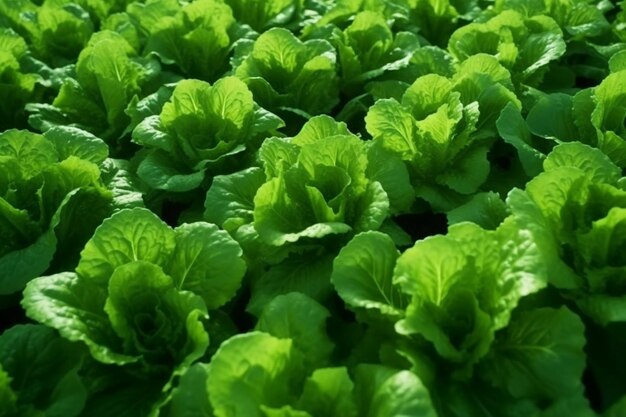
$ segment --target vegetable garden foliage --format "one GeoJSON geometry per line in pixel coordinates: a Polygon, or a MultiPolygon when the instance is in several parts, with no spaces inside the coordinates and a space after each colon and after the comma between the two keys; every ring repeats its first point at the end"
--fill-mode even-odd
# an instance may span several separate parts
{"type": "Polygon", "coordinates": [[[12,0],[0,2],[0,417],[402,417],[616,417],[626,415],[626,2],[614,0],[144,0],[12,0]]]}

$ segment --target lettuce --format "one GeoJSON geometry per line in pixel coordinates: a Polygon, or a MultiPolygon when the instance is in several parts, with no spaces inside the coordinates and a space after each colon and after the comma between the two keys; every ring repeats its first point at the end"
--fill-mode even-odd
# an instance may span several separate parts
{"type": "Polygon", "coordinates": [[[87,398],[87,389],[78,373],[85,352],[81,346],[61,338],[53,329],[41,325],[27,324],[15,326],[0,335],[0,390],[3,407],[0,413],[3,417],[21,416],[54,415],[78,416],[82,410],[87,398]]]}
{"type": "Polygon", "coordinates": [[[293,118],[295,114],[306,118],[328,112],[338,104],[336,64],[336,52],[328,40],[314,39],[303,42],[286,29],[272,28],[261,35],[248,47],[239,48],[235,57],[236,66],[235,75],[243,80],[249,87],[258,103],[263,107],[281,116],[289,115],[293,118]]]}
{"type": "Polygon", "coordinates": [[[468,222],[453,225],[447,235],[432,236],[418,242],[411,248],[400,254],[389,236],[378,231],[358,234],[341,251],[335,260],[331,279],[339,295],[362,323],[367,324],[378,337],[385,333],[384,344],[364,338],[359,342],[370,344],[375,356],[389,364],[407,361],[429,390],[438,415],[462,416],[468,410],[483,410],[513,417],[518,409],[538,416],[541,409],[559,408],[570,402],[580,402],[581,412],[589,407],[581,396],[580,377],[585,367],[584,328],[581,318],[567,308],[536,308],[524,306],[524,300],[546,287],[549,276],[538,244],[533,241],[531,229],[518,229],[514,217],[510,217],[495,230],[488,231],[468,222]],[[507,399],[507,409],[500,408],[501,402],[489,400],[495,395],[507,399]],[[395,357],[391,352],[400,352],[402,357],[395,357]]]}
{"type": "Polygon", "coordinates": [[[30,282],[24,294],[23,305],[30,317],[58,330],[65,339],[84,342],[95,360],[107,364],[126,365],[133,364],[140,373],[166,376],[181,373],[203,355],[209,343],[209,337],[204,326],[208,310],[219,308],[232,298],[239,285],[245,270],[239,246],[226,233],[207,223],[185,224],[173,230],[159,220],[155,215],[144,209],[127,209],[119,212],[102,223],[84,249],[75,272],[66,272],[38,278],[30,282]]]}
{"type": "Polygon", "coordinates": [[[515,81],[529,85],[535,85],[541,80],[541,76],[550,62],[562,56],[566,48],[561,29],[551,17],[540,15],[526,18],[515,10],[505,10],[483,23],[471,23],[455,31],[450,38],[448,45],[450,53],[457,59],[461,61],[479,53],[485,53],[495,56],[506,68],[510,70],[515,81]]]}
{"type": "Polygon", "coordinates": [[[243,0],[226,0],[225,2],[232,8],[233,14],[237,20],[250,26],[256,31],[260,33],[272,27],[279,26],[293,26],[299,20],[303,1],[299,0],[279,0],[273,1],[243,0]]]}
{"type": "Polygon", "coordinates": [[[234,48],[236,42],[247,33],[235,20],[229,6],[220,1],[212,0],[199,0],[180,7],[174,2],[159,2],[167,5],[171,4],[178,10],[174,13],[161,6],[153,8],[161,13],[161,17],[144,23],[144,27],[149,31],[145,50],[157,55],[163,64],[175,64],[187,78],[197,78],[209,82],[213,82],[225,73],[229,68],[228,58],[234,48]]]}
{"type": "Polygon", "coordinates": [[[76,65],[76,77],[66,79],[52,104],[31,104],[26,108],[32,113],[29,119],[30,124],[43,132],[54,126],[65,125],[75,126],[88,131],[107,141],[115,154],[124,153],[127,145],[123,139],[125,131],[131,121],[124,111],[135,95],[142,95],[142,89],[158,74],[159,68],[157,61],[137,57],[137,53],[123,37],[115,32],[102,31],[93,35],[88,44],[81,52],[76,65]]]}
{"type": "Polygon", "coordinates": [[[463,202],[463,196],[474,193],[487,179],[490,167],[486,157],[495,132],[493,116],[509,103],[519,103],[512,91],[513,87],[508,71],[493,58],[483,54],[470,57],[461,64],[458,72],[450,79],[434,74],[419,77],[404,93],[400,102],[394,98],[378,100],[369,110],[365,119],[367,131],[372,135],[375,144],[396,155],[404,161],[409,171],[412,183],[418,196],[427,200],[435,210],[450,210],[463,202]]]}
{"type": "Polygon", "coordinates": [[[0,231],[3,237],[0,247],[0,294],[10,294],[22,290],[27,282],[48,270],[72,265],[76,260],[78,253],[95,228],[112,210],[112,194],[103,183],[98,165],[106,158],[108,151],[106,145],[100,140],[86,133],[70,128],[55,128],[43,136],[26,131],[10,130],[0,134],[0,231]]]}
{"type": "Polygon", "coordinates": [[[0,27],[7,27],[14,30],[26,39],[35,58],[45,62],[52,67],[60,67],[73,63],[88,41],[94,31],[94,25],[85,9],[73,2],[58,0],[45,0],[41,6],[37,6],[29,1],[21,0],[19,1],[4,2],[0,7],[0,27]]]}
{"type": "Polygon", "coordinates": [[[252,94],[243,82],[234,77],[224,77],[213,85],[199,80],[185,80],[178,83],[168,102],[164,104],[160,115],[147,117],[133,130],[133,141],[151,150],[138,166],[138,174],[151,188],[179,192],[192,190],[201,186],[205,180],[205,173],[217,174],[231,171],[261,145],[261,140],[283,125],[282,120],[261,108],[253,101],[252,94]]]}
{"type": "Polygon", "coordinates": [[[368,160],[365,144],[346,130],[345,125],[339,124],[326,117],[317,117],[305,124],[300,133],[290,140],[274,139],[266,141],[260,151],[260,156],[265,165],[266,181],[258,190],[254,198],[254,226],[263,241],[275,247],[307,238],[319,239],[329,235],[355,233],[379,228],[388,213],[388,198],[381,184],[369,178],[367,170],[368,160]]]}
{"type": "Polygon", "coordinates": [[[236,336],[224,343],[212,359],[207,368],[207,390],[215,415],[224,417],[244,414],[251,416],[352,416],[374,414],[389,416],[397,414],[435,416],[428,393],[419,379],[408,371],[402,371],[378,365],[361,365],[356,368],[353,376],[343,367],[321,367],[310,362],[310,357],[306,356],[312,345],[306,342],[315,334],[311,331],[320,325],[314,319],[303,322],[285,323],[284,316],[288,309],[293,312],[299,311],[299,317],[313,317],[309,310],[322,309],[315,302],[301,295],[293,293],[276,298],[266,309],[261,319],[262,327],[270,329],[236,336]]]}
{"type": "MultiPolygon", "coordinates": [[[[355,15],[351,24],[343,31],[334,26],[324,27],[318,30],[317,35],[329,39],[337,51],[340,71],[340,82],[342,90],[349,96],[359,96],[364,83],[382,76],[387,72],[399,70],[407,66],[412,55],[419,45],[417,37],[409,32],[402,32],[394,34],[382,14],[369,11],[364,11],[355,15]]],[[[316,32],[312,32],[310,36],[315,36],[316,32]]]]}
{"type": "Polygon", "coordinates": [[[621,256],[622,241],[620,231],[623,226],[625,193],[618,184],[622,171],[598,150],[579,143],[568,143],[557,146],[544,162],[544,172],[528,183],[525,190],[513,189],[508,198],[508,203],[518,222],[527,225],[540,248],[545,264],[549,266],[550,283],[561,291],[563,296],[573,299],[584,313],[602,325],[625,319],[623,280],[620,273],[626,267],[621,256]]]}

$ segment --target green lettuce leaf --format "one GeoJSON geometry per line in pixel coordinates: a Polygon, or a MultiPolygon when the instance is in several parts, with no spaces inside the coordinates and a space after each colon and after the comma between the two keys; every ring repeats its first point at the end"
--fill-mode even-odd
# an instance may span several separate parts
{"type": "Polygon", "coordinates": [[[279,339],[262,332],[253,332],[235,336],[223,343],[211,360],[208,372],[207,391],[216,417],[231,417],[242,415],[253,417],[262,417],[261,406],[279,407],[295,400],[293,383],[301,379],[301,366],[298,356],[293,353],[293,342],[289,339],[279,339]]]}
{"type": "Polygon", "coordinates": [[[580,318],[565,307],[559,309],[545,308],[518,313],[503,333],[499,334],[489,355],[481,365],[480,375],[495,386],[505,386],[511,395],[517,398],[553,399],[564,398],[577,393],[581,386],[582,375],[585,368],[585,355],[583,349],[585,344],[584,327],[580,318]]]}
{"type": "Polygon", "coordinates": [[[388,417],[404,415],[431,417],[437,416],[428,391],[422,382],[414,373],[405,370],[401,371],[379,365],[367,364],[359,364],[355,370],[355,394],[359,407],[359,415],[369,417],[388,417]]]}
{"type": "Polygon", "coordinates": [[[393,282],[393,273],[396,262],[400,254],[391,238],[387,235],[379,232],[364,232],[354,237],[340,252],[334,261],[331,279],[340,297],[351,307],[378,311],[382,314],[395,318],[401,317],[409,302],[409,298],[393,282]]]}
{"type": "Polygon", "coordinates": [[[326,365],[334,347],[326,332],[326,321],[331,315],[326,309],[309,297],[301,293],[294,292],[277,296],[268,303],[263,310],[254,329],[264,332],[281,339],[293,339],[293,348],[302,353],[304,366],[310,370],[326,365]]]}

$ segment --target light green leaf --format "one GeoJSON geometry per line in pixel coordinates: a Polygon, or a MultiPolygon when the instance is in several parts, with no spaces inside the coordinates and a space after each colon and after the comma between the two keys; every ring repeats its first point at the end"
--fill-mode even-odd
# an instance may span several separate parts
{"type": "MultiPolygon", "coordinates": [[[[513,189],[507,197],[507,204],[510,208],[518,227],[530,231],[532,237],[547,268],[547,274],[551,284],[559,288],[567,288],[571,289],[578,288],[582,283],[581,278],[567,265],[560,259],[560,245],[554,233],[552,220],[542,212],[542,208],[527,194],[518,189],[513,189]]],[[[555,195],[549,199],[557,199],[559,187],[558,182],[544,182],[544,186],[550,184],[549,188],[555,195]]]]}
{"type": "Polygon", "coordinates": [[[145,261],[160,265],[167,265],[175,246],[175,233],[155,215],[146,209],[137,208],[121,210],[105,221],[96,231],[81,253],[81,260],[76,270],[77,274],[83,278],[99,283],[106,283],[116,268],[127,263],[138,261],[145,261]]]}
{"type": "MultiPolygon", "coordinates": [[[[291,140],[283,138],[273,137],[265,140],[259,151],[259,157],[263,163],[265,173],[268,179],[279,176],[290,167],[296,164],[298,156],[301,148],[294,144],[291,140]]],[[[303,125],[303,129],[307,125],[303,125]]]]}
{"type": "Polygon", "coordinates": [[[12,129],[7,131],[0,133],[0,155],[15,159],[18,164],[19,172],[24,179],[32,178],[54,163],[58,162],[58,155],[53,143],[47,140],[40,135],[31,132],[12,129]]]}
{"type": "Polygon", "coordinates": [[[242,251],[238,243],[232,239],[228,233],[218,229],[215,225],[202,222],[197,222],[192,224],[184,224],[176,229],[176,248],[166,270],[173,279],[176,289],[190,291],[202,297],[208,309],[214,309],[220,307],[233,297],[240,285],[247,266],[242,258],[242,251]]]}
{"type": "Polygon", "coordinates": [[[353,399],[353,393],[354,385],[351,380],[347,368],[325,368],[316,370],[307,379],[304,384],[303,392],[298,403],[299,407],[305,410],[314,416],[345,417],[357,417],[357,409],[353,399]]]}
{"type": "Polygon", "coordinates": [[[428,390],[416,375],[409,371],[399,371],[379,365],[361,364],[356,367],[355,374],[355,395],[359,405],[359,415],[365,417],[386,417],[409,416],[436,417],[437,414],[431,400],[428,390]]]}
{"type": "Polygon", "coordinates": [[[285,406],[278,408],[272,408],[262,405],[261,404],[261,409],[263,413],[263,416],[268,417],[313,417],[305,411],[298,410],[294,409],[290,406],[285,406]]]}
{"type": "MultiPolygon", "coordinates": [[[[448,295],[453,286],[460,282],[468,267],[467,260],[458,244],[453,240],[444,236],[433,236],[417,242],[414,246],[403,253],[398,259],[394,272],[393,283],[399,285],[404,292],[417,298],[430,301],[439,306],[448,295]]],[[[470,281],[462,285],[472,285],[470,281]]]]}
{"type": "Polygon", "coordinates": [[[621,169],[617,166],[604,154],[597,149],[587,145],[577,142],[565,143],[556,146],[544,161],[543,165],[546,172],[556,170],[560,167],[573,167],[578,168],[582,171],[594,182],[601,182],[611,184],[615,184],[621,176],[621,169]]]}
{"type": "Polygon", "coordinates": [[[573,394],[580,388],[582,375],[585,368],[585,355],[583,349],[585,344],[584,327],[579,317],[563,306],[559,309],[543,308],[520,313],[496,340],[492,351],[484,363],[483,376],[494,384],[506,386],[509,392],[517,398],[557,398],[573,394]]]}
{"type": "Polygon", "coordinates": [[[223,343],[213,357],[209,367],[207,388],[211,404],[214,409],[216,417],[262,417],[261,406],[279,407],[290,402],[291,383],[298,376],[299,366],[293,352],[292,341],[288,339],[278,339],[265,333],[251,332],[235,336],[223,343]]]}
{"type": "Polygon", "coordinates": [[[380,99],[370,109],[365,119],[367,131],[373,136],[375,140],[379,141],[382,147],[397,154],[406,160],[410,160],[417,152],[415,142],[415,128],[414,121],[409,112],[399,103],[393,99],[380,99]]]}
{"type": "Polygon", "coordinates": [[[393,317],[401,316],[408,303],[408,297],[400,292],[393,280],[393,272],[399,253],[391,239],[385,234],[377,232],[364,232],[354,237],[340,252],[334,261],[331,279],[339,295],[348,305],[358,308],[374,309],[385,315],[393,317]]]}
{"type": "Polygon", "coordinates": [[[96,164],[100,164],[107,158],[109,150],[105,142],[90,133],[80,129],[68,126],[57,126],[47,130],[44,134],[45,138],[53,143],[59,155],[59,162],[71,156],[74,156],[86,161],[96,164]]]}
{"type": "Polygon", "coordinates": [[[611,57],[609,61],[609,68],[612,73],[616,73],[619,71],[626,70],[626,51],[620,51],[611,57]]]}
{"type": "Polygon", "coordinates": [[[443,105],[449,103],[451,92],[454,85],[447,78],[434,74],[430,74],[419,78],[407,89],[402,99],[402,105],[410,109],[412,116],[417,120],[424,120],[430,115],[434,113],[443,105]]]}
{"type": "MultiPolygon", "coordinates": [[[[254,329],[264,332],[281,339],[292,339],[293,347],[303,353],[303,361],[307,369],[314,369],[327,363],[334,347],[326,332],[326,321],[331,315],[324,307],[309,297],[301,293],[293,292],[283,295],[279,295],[272,299],[264,308],[254,329]]],[[[304,407],[305,410],[310,410],[304,407]]]]}
{"type": "Polygon", "coordinates": [[[254,207],[253,200],[258,188],[264,183],[266,179],[262,169],[253,167],[228,175],[214,177],[206,196],[204,218],[208,221],[213,222],[227,230],[232,230],[244,224],[252,223],[254,207]]]}
{"type": "Polygon", "coordinates": [[[32,280],[26,287],[22,301],[22,306],[29,317],[57,330],[65,338],[71,341],[82,341],[87,345],[92,356],[98,361],[109,364],[124,364],[136,362],[139,358],[123,354],[121,341],[112,328],[103,309],[106,295],[103,288],[94,286],[80,279],[73,273],[66,272],[50,276],[43,277],[32,280]]]}
{"type": "Polygon", "coordinates": [[[307,145],[313,145],[317,142],[327,137],[343,135],[351,135],[345,123],[336,121],[331,117],[327,115],[321,115],[310,118],[306,123],[304,123],[299,133],[295,135],[291,141],[294,144],[303,147],[307,145]]]}

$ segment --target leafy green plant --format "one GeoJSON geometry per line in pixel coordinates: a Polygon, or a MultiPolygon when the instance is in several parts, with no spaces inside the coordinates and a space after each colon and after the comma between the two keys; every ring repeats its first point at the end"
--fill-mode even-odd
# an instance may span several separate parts
{"type": "Polygon", "coordinates": [[[624,191],[617,185],[621,175],[620,169],[598,150],[579,143],[568,143],[557,146],[544,162],[544,172],[529,182],[525,191],[513,190],[509,196],[508,202],[515,216],[523,223],[532,227],[534,237],[541,246],[541,253],[550,269],[551,284],[562,290],[577,302],[579,308],[601,324],[624,320],[622,303],[623,293],[621,285],[620,271],[624,267],[620,253],[620,230],[624,191]]]}
{"type": "MultiPolygon", "coordinates": [[[[203,356],[209,344],[209,312],[222,306],[235,294],[245,270],[239,245],[214,225],[204,223],[186,224],[172,230],[148,210],[138,208],[120,211],[102,223],[84,249],[75,272],[65,272],[35,279],[28,284],[22,304],[30,317],[55,329],[67,340],[82,342],[89,350],[90,356],[100,363],[125,367],[136,378],[159,381],[162,388],[156,388],[152,394],[156,396],[162,390],[167,394],[172,378],[185,372],[192,363],[203,356]]],[[[160,404],[157,402],[146,406],[155,410],[160,404]]]]}
{"type": "Polygon", "coordinates": [[[217,174],[232,171],[250,159],[251,153],[259,148],[261,140],[283,125],[281,119],[258,106],[253,100],[252,94],[243,82],[234,77],[224,77],[212,86],[208,83],[196,80],[185,80],[178,83],[168,102],[164,104],[160,115],[147,117],[133,130],[133,141],[151,150],[138,166],[138,175],[150,186],[157,189],[178,192],[188,191],[200,187],[205,181],[205,173],[217,174]]]}
{"type": "Polygon", "coordinates": [[[0,247],[0,294],[11,294],[22,290],[27,282],[52,268],[71,267],[76,260],[78,253],[97,225],[111,213],[113,195],[103,182],[98,165],[106,159],[108,150],[103,141],[76,129],[59,127],[49,131],[43,136],[26,131],[11,130],[0,133],[0,230],[3,237],[0,247]]]}
{"type": "Polygon", "coordinates": [[[236,68],[235,75],[243,80],[254,94],[254,98],[260,105],[284,118],[284,114],[298,115],[306,118],[328,112],[338,104],[336,64],[336,52],[328,41],[320,39],[313,39],[303,42],[286,29],[280,28],[272,28],[258,37],[254,42],[239,48],[235,57],[236,68]]]}
{"type": "Polygon", "coordinates": [[[146,84],[158,75],[160,65],[154,60],[138,57],[136,52],[128,42],[119,34],[109,31],[102,31],[93,35],[88,44],[81,52],[76,65],[76,78],[66,79],[52,104],[30,104],[27,108],[32,114],[28,121],[39,130],[45,131],[54,126],[65,125],[75,126],[97,135],[107,141],[116,153],[122,153],[126,144],[124,140],[124,133],[131,121],[125,113],[125,109],[134,97],[141,93],[146,84]]]}
{"type": "Polygon", "coordinates": [[[417,195],[427,201],[435,210],[450,210],[463,202],[463,196],[475,193],[487,179],[490,168],[487,155],[495,134],[493,114],[497,114],[508,102],[518,106],[519,102],[512,91],[513,87],[509,72],[493,58],[483,54],[470,57],[461,64],[452,80],[434,73],[419,77],[403,94],[400,102],[394,98],[378,100],[369,110],[365,119],[367,129],[377,145],[401,158],[406,164],[417,195]]]}

